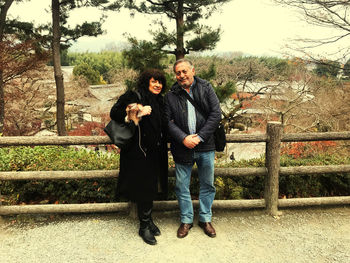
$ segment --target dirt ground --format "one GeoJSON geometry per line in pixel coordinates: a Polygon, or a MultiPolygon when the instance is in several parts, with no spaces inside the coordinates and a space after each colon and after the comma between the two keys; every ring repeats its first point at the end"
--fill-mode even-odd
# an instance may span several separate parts
{"type": "Polygon", "coordinates": [[[350,263],[350,206],[345,207],[311,208],[281,210],[283,214],[278,220],[268,215],[262,210],[213,210],[213,223],[217,232],[217,238],[210,238],[203,233],[196,223],[198,218],[188,236],[183,239],[176,238],[176,231],[179,225],[178,211],[160,212],[154,212],[154,220],[161,230],[163,234],[157,238],[158,244],[154,246],[146,245],[138,235],[138,222],[127,215],[122,213],[76,215],[31,216],[4,217],[0,227],[0,262],[12,263],[43,262],[169,262],[269,262],[329,262],[350,263]]]}

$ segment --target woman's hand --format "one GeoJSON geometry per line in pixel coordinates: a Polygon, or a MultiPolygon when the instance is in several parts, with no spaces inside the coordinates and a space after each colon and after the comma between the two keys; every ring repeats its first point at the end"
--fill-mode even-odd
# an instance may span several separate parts
{"type": "Polygon", "coordinates": [[[151,106],[144,106],[140,104],[132,103],[127,106],[126,111],[127,114],[126,121],[130,121],[132,120],[137,126],[141,118],[141,117],[146,115],[150,115],[152,110],[151,106]]]}
{"type": "Polygon", "coordinates": [[[137,126],[140,119],[137,115],[139,111],[139,109],[138,104],[134,103],[130,104],[126,107],[126,114],[127,112],[126,120],[127,122],[132,121],[133,121],[137,126]]]}
{"type": "Polygon", "coordinates": [[[139,111],[137,115],[137,117],[141,117],[146,115],[150,115],[152,110],[151,106],[145,105],[147,106],[144,106],[140,104],[138,104],[139,111]]]}

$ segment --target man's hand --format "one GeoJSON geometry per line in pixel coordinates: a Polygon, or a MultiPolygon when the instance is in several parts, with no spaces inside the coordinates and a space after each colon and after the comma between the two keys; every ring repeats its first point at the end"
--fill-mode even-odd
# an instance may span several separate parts
{"type": "Polygon", "coordinates": [[[189,135],[184,138],[183,143],[187,148],[192,149],[200,143],[200,140],[198,136],[196,135],[198,134],[191,134],[193,135],[189,135]]]}

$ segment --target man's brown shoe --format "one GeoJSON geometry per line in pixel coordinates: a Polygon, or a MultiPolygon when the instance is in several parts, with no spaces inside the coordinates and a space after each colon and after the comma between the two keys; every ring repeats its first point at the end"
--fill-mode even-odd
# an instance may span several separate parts
{"type": "Polygon", "coordinates": [[[193,226],[193,224],[181,223],[180,227],[178,228],[177,235],[178,238],[183,238],[187,236],[189,231],[193,226]]]}
{"type": "Polygon", "coordinates": [[[198,224],[204,231],[204,233],[210,237],[216,237],[216,232],[211,223],[212,222],[200,222],[200,220],[198,224]]]}

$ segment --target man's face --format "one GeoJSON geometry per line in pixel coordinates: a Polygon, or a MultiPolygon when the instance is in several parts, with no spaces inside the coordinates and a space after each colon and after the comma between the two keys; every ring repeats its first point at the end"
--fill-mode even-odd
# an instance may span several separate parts
{"type": "Polygon", "coordinates": [[[195,70],[193,66],[186,62],[182,62],[178,64],[177,64],[175,68],[175,73],[178,84],[184,88],[189,88],[193,82],[194,80],[195,70]]]}

